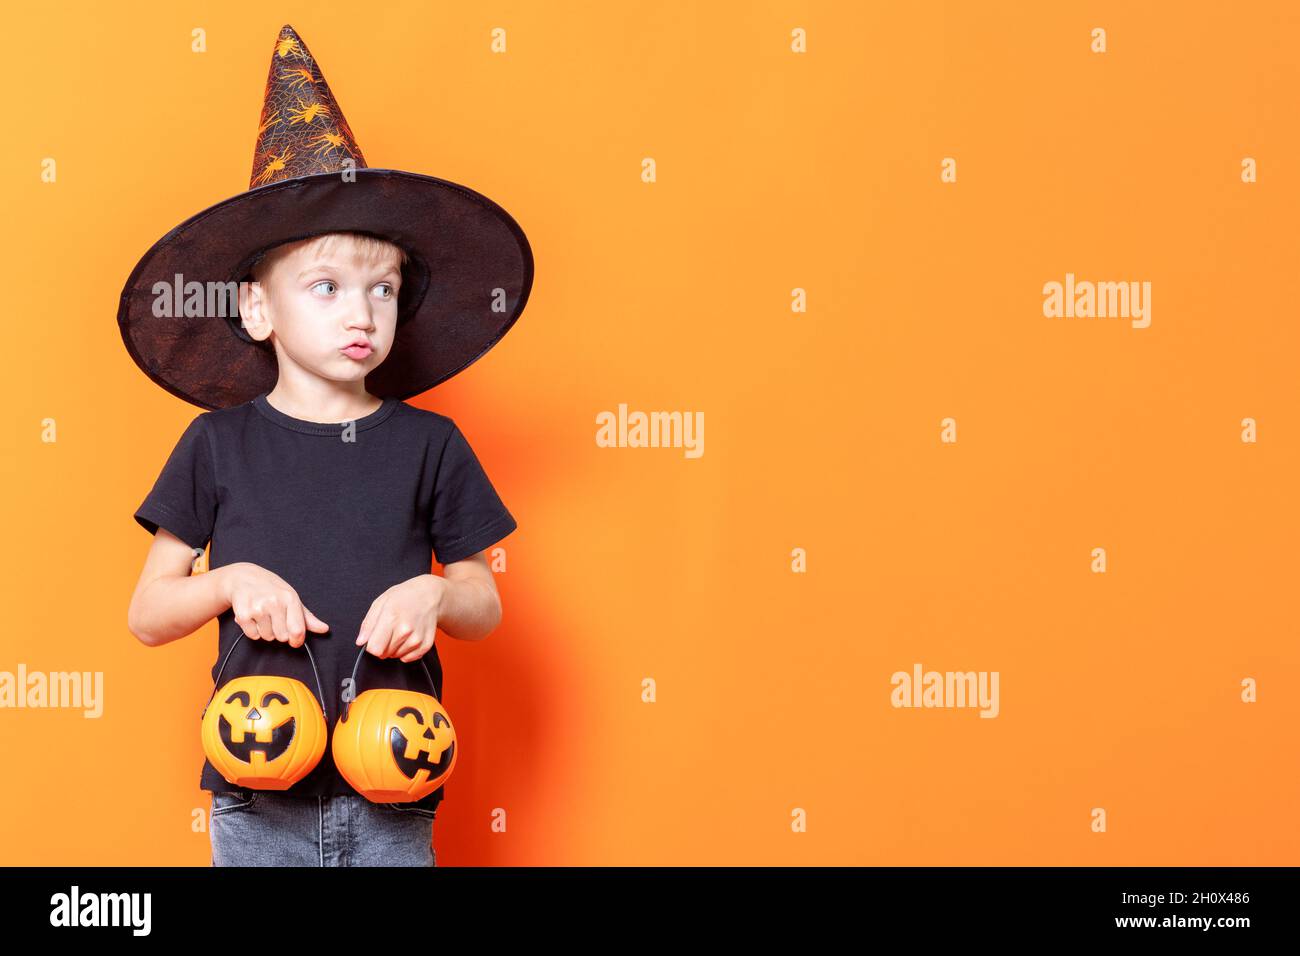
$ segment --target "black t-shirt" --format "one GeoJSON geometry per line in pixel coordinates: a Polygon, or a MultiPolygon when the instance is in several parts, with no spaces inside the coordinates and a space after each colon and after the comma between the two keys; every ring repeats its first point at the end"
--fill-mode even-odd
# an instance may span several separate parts
{"type": "MultiPolygon", "coordinates": [[[[274,408],[263,394],[244,404],[197,415],[184,432],[134,519],[152,535],[160,525],[196,549],[211,543],[209,568],[250,561],[279,575],[330,630],[306,635],[323,686],[327,728],[332,735],[340,711],[345,678],[350,678],[360,650],[354,642],[373,601],[391,586],[431,571],[434,557],[443,566],[470,557],[508,535],[517,527],[457,425],[448,417],[388,398],[378,410],[351,423],[316,423],[294,418],[274,408]]],[[[307,651],[280,642],[244,638],[226,663],[220,683],[253,673],[294,677],[320,695],[307,651]]],[[[364,653],[354,693],[377,687],[430,691],[430,676],[442,700],[442,670],[435,644],[422,658],[409,663],[364,653]]],[[[329,744],[316,768],[286,792],[310,796],[356,793],[335,768],[329,744]]],[[[215,682],[220,663],[242,632],[229,607],[219,615],[218,653],[211,672],[215,682]]],[[[218,791],[234,789],[205,758],[200,779],[200,789],[218,791]]],[[[443,799],[443,786],[417,803],[432,810],[443,799]]]]}

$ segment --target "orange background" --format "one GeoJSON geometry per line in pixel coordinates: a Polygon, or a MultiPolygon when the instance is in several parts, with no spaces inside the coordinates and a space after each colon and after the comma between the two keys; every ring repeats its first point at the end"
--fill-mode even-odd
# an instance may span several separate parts
{"type": "Polygon", "coordinates": [[[216,623],[164,648],[147,649],[126,630],[126,609],[150,540],[131,518],[186,424],[199,412],[152,385],[127,357],[114,321],[123,280],[149,245],[186,217],[246,188],[267,63],[280,24],[293,23],[316,56],[370,163],[460,181],[501,203],[529,234],[537,279],[521,321],[482,361],[413,403],[454,417],[521,526],[505,543],[504,625],[482,644],[439,637],[450,709],[465,747],[434,826],[439,864],[1300,864],[1294,580],[1300,445],[1293,265],[1300,165],[1300,12],[1290,5],[711,3],[150,3],[124,10],[87,3],[13,8],[3,33],[5,261],[9,345],[3,412],[4,629],[0,669],[104,671],[105,712],[0,709],[0,864],[209,864],[208,834],[190,829],[202,759],[197,719],[209,692],[216,623]],[[890,707],[890,674],[919,662],[931,670],[999,670],[1002,713],[890,707]],[[1043,317],[1042,285],[1069,272],[1081,280],[1151,281],[1152,324],[1043,317]],[[595,415],[623,402],[635,410],[704,411],[705,453],[595,446],[595,415]],[[508,53],[490,53],[491,28],[507,29],[508,53]],[[1090,52],[1092,28],[1107,29],[1109,53],[1090,52]],[[1109,572],[1091,573],[1092,548],[1107,548],[1109,572]],[[808,53],[789,52],[793,28],[808,30],[808,53]],[[58,183],[40,182],[42,158],[58,160],[58,183]],[[208,52],[190,53],[191,28],[207,30],[208,52]],[[957,159],[958,182],[940,183],[942,158],[957,159]],[[1259,161],[1259,182],[1240,181],[1245,156],[1259,161]],[[1259,681],[1258,703],[1240,701],[1244,677],[1259,681]],[[957,420],[958,443],[940,443],[943,418],[957,420]],[[1091,808],[1107,809],[1107,833],[1091,832],[1091,808]],[[1240,441],[1244,417],[1258,421],[1258,444],[1240,441]],[[808,572],[791,573],[793,548],[807,548],[808,572]],[[808,313],[790,311],[793,288],[807,289],[808,313]],[[642,158],[657,160],[658,182],[640,181],[642,158]],[[657,681],[658,702],[641,702],[642,679],[657,681]],[[44,418],[57,421],[58,442],[40,441],[44,418]],[[506,809],[507,832],[491,832],[493,809],[506,809]]]}

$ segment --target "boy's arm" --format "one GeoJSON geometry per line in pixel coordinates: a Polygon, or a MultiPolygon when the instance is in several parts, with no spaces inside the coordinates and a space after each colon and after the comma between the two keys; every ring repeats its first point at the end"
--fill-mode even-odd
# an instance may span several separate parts
{"type": "Polygon", "coordinates": [[[128,629],[147,646],[159,646],[189,635],[230,606],[221,587],[229,566],[190,576],[195,555],[191,546],[160,526],[155,535],[128,610],[128,629]]]}
{"type": "Polygon", "coordinates": [[[483,550],[467,559],[448,564],[443,567],[443,593],[439,609],[437,627],[452,637],[465,640],[482,640],[501,623],[502,607],[494,576],[483,550]]]}

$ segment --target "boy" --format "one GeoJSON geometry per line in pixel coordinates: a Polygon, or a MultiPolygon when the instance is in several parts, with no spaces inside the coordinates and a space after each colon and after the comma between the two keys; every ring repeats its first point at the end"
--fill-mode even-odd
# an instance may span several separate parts
{"type": "MultiPolygon", "coordinates": [[[[531,282],[531,253],[515,222],[483,196],[442,180],[367,168],[315,61],[289,25],[284,26],[272,60],[250,190],[190,219],[154,245],[129,279],[118,318],[128,350],[149,376],[175,394],[211,409],[192,420],[134,518],[155,536],[127,615],[130,631],[151,647],[189,635],[211,617],[219,619],[218,663],[243,635],[221,678],[270,673],[296,678],[318,693],[332,735],[342,700],[373,686],[442,693],[442,672],[434,642],[436,628],[459,639],[480,640],[497,627],[503,611],[485,550],[517,528],[455,422],[402,401],[455,373],[489,349],[519,316],[531,282]],[[181,321],[156,305],[166,276],[184,265],[193,273],[240,278],[237,321],[187,307],[181,321]],[[209,571],[190,577],[193,558],[211,541],[209,571]],[[300,119],[281,128],[275,118],[290,100],[300,119]],[[354,689],[347,683],[362,644],[365,650],[354,689]],[[307,166],[286,162],[302,150],[315,157],[307,166]],[[430,574],[435,557],[444,573],[430,574]]],[[[335,767],[328,746],[316,767],[286,791],[238,789],[205,760],[199,786],[213,792],[210,833],[213,865],[435,865],[431,831],[443,787],[416,802],[374,804],[353,790],[335,767]]]]}

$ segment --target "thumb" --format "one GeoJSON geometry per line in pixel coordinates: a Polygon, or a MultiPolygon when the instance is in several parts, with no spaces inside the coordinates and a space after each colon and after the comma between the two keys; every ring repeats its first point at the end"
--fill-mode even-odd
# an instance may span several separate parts
{"type": "Polygon", "coordinates": [[[304,606],[303,609],[305,616],[305,622],[308,630],[319,633],[329,630],[329,625],[322,621],[304,606]]]}

